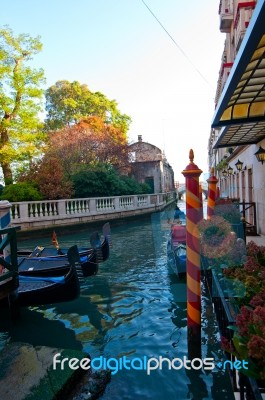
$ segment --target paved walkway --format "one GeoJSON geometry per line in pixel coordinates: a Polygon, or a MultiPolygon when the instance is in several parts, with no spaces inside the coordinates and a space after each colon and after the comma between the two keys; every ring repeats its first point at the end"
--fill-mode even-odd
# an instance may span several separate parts
{"type": "Polygon", "coordinates": [[[9,343],[0,353],[0,399],[3,400],[60,400],[73,399],[77,400],[90,399],[90,400],[97,399],[104,390],[110,378],[110,374],[105,371],[94,373],[89,370],[85,371],[81,369],[71,369],[66,362],[63,368],[53,368],[53,358],[56,353],[61,353],[60,359],[65,358],[79,360],[89,357],[86,353],[80,351],[59,349],[42,346],[33,347],[32,345],[25,343],[9,343]]]}
{"type": "Polygon", "coordinates": [[[261,246],[265,246],[265,237],[264,235],[261,235],[257,236],[248,236],[247,235],[246,240],[248,244],[251,240],[252,241],[258,245],[261,246]]]}

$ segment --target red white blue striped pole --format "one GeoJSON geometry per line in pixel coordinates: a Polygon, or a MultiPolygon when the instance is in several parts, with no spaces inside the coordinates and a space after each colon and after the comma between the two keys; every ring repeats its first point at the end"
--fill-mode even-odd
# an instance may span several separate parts
{"type": "Polygon", "coordinates": [[[214,213],[214,209],[215,205],[217,190],[217,184],[218,180],[214,175],[214,169],[212,166],[211,171],[211,175],[207,181],[208,183],[208,193],[207,212],[207,219],[211,219],[214,213]]]}
{"type": "Polygon", "coordinates": [[[186,230],[187,234],[186,238],[187,256],[187,312],[188,346],[189,358],[201,357],[201,295],[200,282],[201,278],[200,263],[200,248],[199,235],[197,225],[201,218],[200,211],[201,207],[200,203],[199,184],[199,177],[202,172],[194,162],[193,163],[194,155],[193,150],[190,150],[189,155],[190,163],[182,173],[186,179],[186,230]]]}
{"type": "MultiPolygon", "coordinates": [[[[11,208],[11,204],[6,200],[1,200],[0,203],[0,229],[2,229],[9,228],[11,225],[11,216],[10,212],[11,208]]],[[[10,245],[7,245],[3,251],[4,258],[7,258],[10,254],[10,245]]]]}

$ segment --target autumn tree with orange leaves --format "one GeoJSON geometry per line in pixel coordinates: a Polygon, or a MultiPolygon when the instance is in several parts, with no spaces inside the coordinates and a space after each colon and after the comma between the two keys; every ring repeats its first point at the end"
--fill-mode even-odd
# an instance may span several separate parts
{"type": "Polygon", "coordinates": [[[20,181],[26,181],[36,184],[44,198],[49,199],[69,198],[74,195],[72,179],[79,172],[98,168],[100,170],[103,165],[114,167],[116,171],[123,172],[128,169],[128,148],[126,136],[120,129],[110,124],[103,122],[102,118],[95,116],[91,116],[72,126],[49,133],[49,140],[47,144],[47,149],[42,159],[31,166],[31,170],[27,173],[20,177],[20,181]]]}
{"type": "Polygon", "coordinates": [[[47,116],[44,124],[48,139],[42,159],[32,163],[29,171],[20,176],[20,181],[25,181],[37,185],[41,193],[45,198],[54,199],[68,197],[74,193],[73,177],[80,172],[86,172],[93,169],[93,174],[96,169],[110,172],[109,166],[119,173],[113,180],[119,179],[118,175],[127,171],[129,167],[127,132],[131,121],[130,117],[119,111],[115,100],[110,100],[100,92],[91,92],[87,86],[78,82],[58,81],[46,91],[46,106],[47,116]]]}
{"type": "Polygon", "coordinates": [[[128,165],[128,149],[126,135],[119,129],[110,124],[106,123],[99,117],[93,116],[82,120],[77,124],[55,132],[50,133],[49,144],[49,149],[46,153],[44,159],[51,158],[56,158],[60,160],[62,166],[66,176],[70,179],[73,174],[78,170],[99,164],[111,164],[118,170],[124,170],[128,165]]]}

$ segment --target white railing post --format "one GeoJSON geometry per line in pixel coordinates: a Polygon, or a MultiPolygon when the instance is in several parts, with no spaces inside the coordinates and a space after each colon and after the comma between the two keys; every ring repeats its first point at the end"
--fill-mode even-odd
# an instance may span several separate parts
{"type": "Polygon", "coordinates": [[[28,203],[20,203],[18,204],[19,208],[19,219],[22,220],[27,220],[29,216],[28,213],[28,203]]]}
{"type": "Polygon", "coordinates": [[[147,205],[150,206],[151,204],[151,198],[150,193],[147,197],[147,205]]]}
{"type": "Polygon", "coordinates": [[[120,197],[115,197],[114,200],[114,205],[115,211],[119,211],[120,209],[120,197]]]}
{"type": "Polygon", "coordinates": [[[89,201],[89,210],[91,214],[96,214],[97,211],[96,206],[96,198],[91,198],[89,201]]]}
{"type": "Polygon", "coordinates": [[[58,216],[65,216],[66,214],[66,205],[65,200],[59,200],[57,201],[58,207],[58,216]]]}

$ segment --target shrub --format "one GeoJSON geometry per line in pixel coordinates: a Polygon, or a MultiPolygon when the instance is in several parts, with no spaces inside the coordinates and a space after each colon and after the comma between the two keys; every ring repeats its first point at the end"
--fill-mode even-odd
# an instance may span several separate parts
{"type": "Polygon", "coordinates": [[[30,201],[35,201],[42,200],[42,197],[40,193],[37,188],[33,185],[25,182],[20,182],[22,183],[11,184],[7,186],[4,187],[2,194],[0,197],[3,200],[7,200],[11,202],[30,201]]]}
{"type": "Polygon", "coordinates": [[[116,196],[139,194],[142,194],[150,192],[149,186],[144,184],[140,184],[134,180],[126,176],[121,176],[110,166],[101,165],[96,167],[80,171],[72,177],[75,193],[75,197],[93,197],[116,196]]]}

